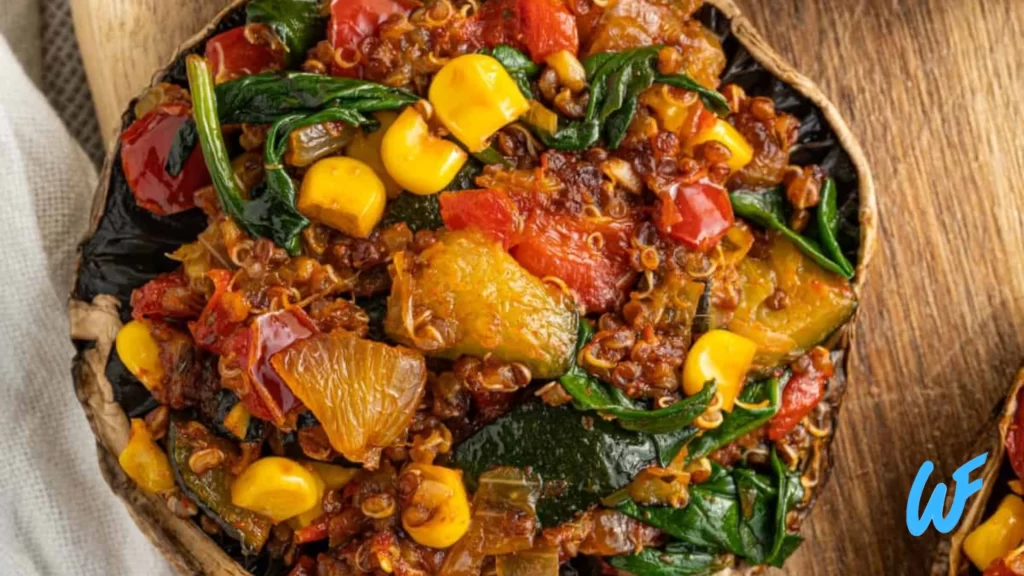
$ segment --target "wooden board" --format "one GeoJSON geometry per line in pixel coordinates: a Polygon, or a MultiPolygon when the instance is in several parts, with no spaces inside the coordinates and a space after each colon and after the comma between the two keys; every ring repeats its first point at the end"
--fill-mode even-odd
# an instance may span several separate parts
{"type": "MultiPolygon", "coordinates": [[[[1024,61],[1017,49],[1024,30],[1024,2],[1017,0],[967,1],[945,0],[736,0],[780,53],[821,86],[848,119],[872,161],[878,190],[882,240],[865,297],[850,385],[836,442],[834,475],[805,531],[809,540],[789,563],[786,573],[803,576],[916,576],[926,573],[936,535],[912,538],[904,523],[905,502],[916,471],[925,460],[933,460],[945,477],[967,460],[972,439],[1009,386],[1024,357],[1024,265],[1018,255],[1024,241],[1024,132],[1019,128],[1024,111],[1019,95],[1024,86],[1024,61]]],[[[157,0],[71,0],[105,134],[109,136],[122,107],[167,60],[177,44],[198,28],[228,0],[161,2],[157,0]]]]}

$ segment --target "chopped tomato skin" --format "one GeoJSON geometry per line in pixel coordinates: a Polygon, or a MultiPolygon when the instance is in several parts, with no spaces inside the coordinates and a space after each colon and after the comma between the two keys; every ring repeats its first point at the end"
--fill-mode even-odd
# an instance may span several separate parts
{"type": "Polygon", "coordinates": [[[131,189],[139,206],[161,216],[178,213],[195,207],[194,195],[196,191],[210,184],[210,178],[200,148],[196,147],[185,162],[182,171],[175,177],[166,172],[165,166],[172,144],[179,129],[191,115],[191,106],[181,103],[172,103],[159,106],[131,124],[121,136],[121,162],[127,183],[131,189]]]}
{"type": "Polygon", "coordinates": [[[131,298],[132,317],[137,320],[148,318],[177,318],[188,319],[197,318],[203,307],[191,289],[189,282],[181,268],[173,272],[162,274],[133,291],[131,298]]]}
{"type": "Polygon", "coordinates": [[[216,84],[246,76],[271,71],[280,70],[285,67],[285,53],[279,42],[275,45],[276,40],[271,31],[262,25],[249,25],[235,28],[215,36],[206,43],[205,56],[210,65],[216,84]]]}
{"type": "Polygon", "coordinates": [[[506,250],[514,243],[518,210],[506,192],[499,190],[470,190],[461,192],[447,192],[440,195],[441,214],[446,227],[452,230],[460,230],[468,228],[476,228],[486,233],[502,243],[506,250]]]}
{"type": "Polygon", "coordinates": [[[659,229],[671,238],[692,249],[704,252],[710,250],[718,243],[735,221],[734,215],[728,193],[724,188],[706,181],[702,181],[689,185],[677,182],[661,187],[658,194],[661,198],[661,209],[658,220],[659,229]]]}
{"type": "Polygon", "coordinates": [[[1024,409],[1022,409],[1022,403],[1024,403],[1024,387],[1017,394],[1018,409],[1008,430],[1005,444],[1011,465],[1018,478],[1024,478],[1024,409]]]}
{"type": "Polygon", "coordinates": [[[340,55],[342,61],[355,63],[352,67],[344,68],[334,65],[331,71],[333,75],[358,77],[362,75],[358,63],[359,47],[363,40],[375,34],[380,25],[394,14],[407,14],[412,6],[400,0],[333,0],[331,4],[331,15],[328,31],[328,38],[336,54],[340,55]]]}
{"type": "MultiPolygon", "coordinates": [[[[826,392],[828,379],[835,373],[826,349],[816,348],[801,360],[808,360],[806,368],[803,372],[795,373],[786,385],[783,392],[779,411],[770,422],[768,428],[768,436],[770,440],[777,441],[784,438],[821,402],[826,392]]],[[[798,365],[804,362],[798,361],[798,365]]]]}

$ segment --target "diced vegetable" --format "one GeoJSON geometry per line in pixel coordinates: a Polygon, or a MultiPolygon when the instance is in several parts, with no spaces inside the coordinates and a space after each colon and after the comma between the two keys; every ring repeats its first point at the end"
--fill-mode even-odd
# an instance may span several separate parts
{"type": "Polygon", "coordinates": [[[137,320],[148,318],[166,319],[171,318],[180,318],[191,319],[197,317],[202,308],[202,302],[191,289],[187,264],[184,269],[162,274],[133,291],[131,298],[132,317],[137,320]]]}
{"type": "Polygon", "coordinates": [[[498,576],[557,576],[559,572],[559,557],[558,550],[554,548],[537,548],[513,554],[496,557],[496,568],[498,576]]]}
{"type": "Polygon", "coordinates": [[[320,222],[356,238],[367,238],[382,218],[386,202],[386,194],[384,184],[371,167],[355,159],[335,156],[323,159],[314,164],[304,176],[297,204],[298,210],[312,221],[320,222]]]}
{"type": "Polygon", "coordinates": [[[488,45],[509,44],[527,49],[534,62],[542,63],[551,55],[562,50],[576,54],[579,50],[579,37],[575,16],[563,0],[492,0],[481,5],[480,18],[483,25],[481,37],[488,45]]]}
{"type": "Polygon", "coordinates": [[[432,135],[425,119],[415,108],[409,107],[401,113],[384,135],[381,144],[381,157],[388,173],[400,187],[410,192],[424,195],[437,193],[453,180],[468,158],[467,153],[454,143],[432,135]]]}
{"type": "Polygon", "coordinates": [[[173,473],[167,456],[163,451],[154,441],[144,420],[132,418],[131,423],[131,429],[128,443],[118,456],[119,464],[128,476],[142,489],[151,493],[159,493],[171,490],[175,487],[173,473]]]}
{"type": "Polygon", "coordinates": [[[790,241],[777,232],[769,232],[766,256],[762,259],[749,256],[737,264],[739,300],[737,306],[731,310],[713,306],[712,327],[721,327],[756,342],[759,347],[754,366],[775,366],[785,359],[797,357],[822,342],[849,319],[856,308],[856,297],[850,284],[842,278],[824,270],[802,252],[790,241]],[[786,305],[780,307],[771,299],[779,292],[785,295],[786,305]]]}
{"type": "Polygon", "coordinates": [[[479,53],[491,56],[500,62],[516,83],[524,97],[530,99],[534,98],[531,83],[540,73],[541,67],[517,49],[507,45],[499,45],[489,49],[483,49],[479,53]]]}
{"type": "Polygon", "coordinates": [[[461,471],[434,465],[412,463],[406,467],[402,473],[418,477],[417,488],[411,499],[411,505],[402,509],[402,525],[406,532],[418,543],[425,546],[442,549],[455,544],[467,531],[470,521],[470,511],[468,498],[463,484],[461,471]]]}
{"type": "Polygon", "coordinates": [[[205,57],[210,63],[215,83],[222,83],[244,76],[283,69],[285,64],[285,55],[284,46],[268,27],[258,24],[254,24],[231,29],[212,38],[206,43],[205,57]]]}
{"type": "Polygon", "coordinates": [[[254,403],[243,397],[244,402],[254,415],[279,425],[283,424],[287,414],[298,405],[293,393],[271,366],[270,362],[273,355],[294,343],[310,337],[319,332],[316,326],[301,308],[294,308],[262,314],[253,320],[249,329],[250,335],[246,367],[251,378],[253,392],[261,401],[254,403]]]}
{"type": "Polygon", "coordinates": [[[292,131],[288,138],[288,147],[283,159],[287,164],[298,167],[306,167],[327,156],[334,154],[352,142],[357,130],[350,125],[338,122],[329,122],[303,127],[292,131]]]}
{"type": "Polygon", "coordinates": [[[494,239],[502,243],[503,248],[508,249],[514,240],[516,232],[518,209],[504,190],[467,190],[459,192],[445,192],[440,195],[440,208],[445,227],[451,230],[478,229],[494,239]]]}
{"type": "Polygon", "coordinates": [[[753,362],[757,349],[757,344],[751,340],[724,330],[713,330],[701,336],[690,349],[686,358],[683,370],[683,387],[687,395],[694,395],[700,393],[708,381],[715,381],[722,403],[722,411],[731,412],[736,399],[742,391],[746,376],[753,362]]]}
{"type": "Polygon", "coordinates": [[[323,483],[309,470],[289,459],[275,456],[269,456],[260,459],[253,463],[238,476],[231,485],[231,500],[234,505],[263,515],[278,523],[313,509],[319,504],[323,491],[323,483]]]}
{"type": "Polygon", "coordinates": [[[227,440],[216,437],[198,422],[171,420],[168,432],[168,448],[174,473],[182,490],[210,515],[230,537],[240,541],[244,555],[258,554],[269,536],[272,522],[266,517],[234,505],[231,501],[231,488],[232,478],[228,470],[226,462],[197,474],[190,466],[189,462],[192,455],[202,449],[215,448],[227,454],[233,449],[227,440]]]}
{"type": "Polygon", "coordinates": [[[972,531],[963,542],[964,553],[979,570],[983,571],[1024,543],[1024,501],[1018,496],[1012,494],[1005,497],[991,517],[972,531]]]}
{"type": "Polygon", "coordinates": [[[361,339],[349,333],[335,332],[319,335],[297,343],[271,358],[271,363],[293,392],[316,417],[323,427],[333,448],[351,462],[360,462],[372,469],[378,465],[381,451],[402,436],[411,421],[424,392],[426,379],[425,361],[420,354],[407,349],[361,339]]]}
{"type": "Polygon", "coordinates": [[[767,431],[769,439],[775,441],[780,440],[792,431],[823,399],[827,390],[828,380],[832,377],[834,370],[828,350],[817,346],[797,364],[804,363],[804,371],[793,375],[789,380],[783,392],[780,410],[772,420],[767,431]]]}
{"type": "Polygon", "coordinates": [[[688,185],[679,179],[657,190],[662,205],[657,219],[659,229],[673,239],[692,249],[705,252],[714,247],[734,223],[734,215],[727,191],[723,188],[706,180],[688,185]]]}
{"type": "Polygon", "coordinates": [[[506,363],[518,362],[527,367],[534,378],[556,378],[571,366],[577,334],[577,316],[569,301],[561,292],[529,274],[494,241],[473,230],[441,233],[437,242],[418,255],[399,253],[394,256],[393,283],[385,326],[388,335],[396,341],[415,347],[430,355],[454,360],[463,355],[482,357],[489,354],[506,363]]]}
{"type": "Polygon", "coordinates": [[[429,90],[429,98],[437,116],[447,129],[472,152],[480,152],[488,147],[490,138],[499,130],[527,112],[530,106],[512,78],[499,61],[492,57],[481,54],[468,54],[456,58],[447,63],[434,77],[429,90]]]}
{"type": "Polygon", "coordinates": [[[732,155],[727,163],[730,169],[734,172],[740,170],[750,163],[753,158],[753,148],[747,140],[726,120],[718,118],[710,128],[699,132],[688,144],[694,147],[712,141],[717,142],[728,148],[732,155]]]}
{"type": "Polygon", "coordinates": [[[116,336],[115,344],[119,358],[128,370],[149,390],[159,388],[162,384],[164,373],[160,357],[160,347],[153,335],[148,321],[142,320],[133,320],[123,326],[116,336]]]}
{"type": "Polygon", "coordinates": [[[346,150],[346,155],[362,162],[371,167],[383,183],[389,199],[397,198],[402,191],[401,186],[388,174],[382,158],[382,141],[387,131],[397,118],[398,114],[392,111],[377,112],[374,117],[380,124],[379,128],[370,132],[365,129],[358,131],[346,150]]]}
{"type": "Polygon", "coordinates": [[[545,492],[537,505],[537,513],[544,526],[553,526],[571,519],[575,513],[586,510],[605,496],[626,485],[656,457],[655,446],[649,437],[622,429],[618,425],[598,417],[585,415],[567,406],[553,407],[538,403],[528,403],[516,407],[454,448],[454,461],[465,472],[467,485],[471,490],[476,488],[480,473],[496,466],[529,467],[541,477],[547,486],[562,488],[555,494],[545,492]]]}
{"type": "Polygon", "coordinates": [[[251,414],[243,403],[239,402],[230,409],[223,422],[224,428],[231,432],[234,436],[240,440],[245,440],[248,435],[249,426],[251,419],[251,414]]]}
{"type": "Polygon", "coordinates": [[[210,176],[204,163],[203,154],[195,147],[188,153],[176,175],[169,174],[165,167],[178,131],[188,122],[192,111],[187,104],[173,103],[159,106],[142,117],[135,120],[121,136],[120,159],[125,178],[134,195],[138,205],[158,215],[174,214],[194,207],[194,193],[210,183],[210,176]]]}

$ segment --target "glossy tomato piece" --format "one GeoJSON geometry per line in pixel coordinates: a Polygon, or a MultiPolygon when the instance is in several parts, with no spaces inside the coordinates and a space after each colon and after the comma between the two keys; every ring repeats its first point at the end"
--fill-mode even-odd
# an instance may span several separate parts
{"type": "Polygon", "coordinates": [[[476,28],[481,42],[491,47],[501,44],[508,44],[526,51],[534,62],[543,62],[549,56],[561,50],[567,50],[576,55],[579,50],[579,36],[575,17],[563,0],[491,0],[481,5],[476,28]]]}
{"type": "Polygon", "coordinates": [[[202,348],[220,356],[246,358],[248,353],[248,340],[235,334],[238,330],[248,331],[243,324],[249,316],[250,306],[241,293],[229,290],[232,274],[229,270],[215,269],[208,272],[207,276],[214,285],[214,292],[197,320],[189,323],[189,329],[197,345],[202,348]]]}
{"type": "Polygon", "coordinates": [[[447,192],[440,195],[441,215],[446,227],[451,230],[460,230],[474,227],[484,232],[489,236],[501,242],[504,248],[508,249],[514,241],[518,211],[516,206],[504,190],[469,190],[460,192],[447,192]]]}
{"type": "Polygon", "coordinates": [[[1005,444],[1011,465],[1018,478],[1024,478],[1024,408],[1024,387],[1016,394],[1017,409],[1007,433],[1005,444]]]}
{"type": "Polygon", "coordinates": [[[833,375],[834,370],[827,350],[817,347],[796,364],[803,366],[804,371],[793,375],[785,386],[782,396],[780,409],[770,422],[768,428],[768,437],[773,441],[781,440],[791,432],[823,399],[826,392],[828,379],[833,375]]]}
{"type": "Polygon", "coordinates": [[[174,214],[195,207],[194,193],[211,182],[200,148],[196,146],[186,161],[181,172],[176,176],[169,175],[164,169],[171,146],[179,129],[192,114],[188,104],[174,103],[159,106],[131,124],[121,137],[121,161],[126,180],[140,206],[158,215],[174,214]]]}
{"type": "Polygon", "coordinates": [[[198,295],[191,290],[190,284],[182,268],[173,272],[162,274],[132,292],[131,301],[132,317],[137,320],[145,318],[180,318],[189,319],[198,317],[203,308],[202,303],[198,295]]]}
{"type": "Polygon", "coordinates": [[[703,181],[692,184],[684,184],[677,181],[661,188],[661,210],[657,221],[661,231],[673,239],[694,250],[707,251],[714,247],[733,224],[735,219],[728,193],[725,188],[709,182],[703,181]]]}
{"type": "Polygon", "coordinates": [[[285,55],[283,46],[270,29],[265,26],[257,24],[251,24],[229,30],[214,37],[207,42],[204,55],[209,62],[216,83],[221,83],[241,77],[271,71],[280,70],[285,67],[285,55]]]}
{"type": "Polygon", "coordinates": [[[263,405],[269,409],[267,415],[252,414],[279,424],[284,422],[285,415],[299,404],[292,392],[270,364],[271,356],[297,342],[311,337],[319,333],[314,323],[300,307],[292,309],[263,314],[252,321],[248,368],[249,374],[255,384],[254,388],[261,398],[263,405]]]}
{"type": "MultiPolygon", "coordinates": [[[[392,15],[408,13],[412,6],[408,0],[333,0],[331,4],[331,15],[328,31],[328,38],[341,61],[354,63],[358,62],[360,43],[375,33],[380,25],[392,15]]],[[[356,66],[349,68],[336,68],[331,71],[337,75],[358,76],[360,69],[356,66]]]]}
{"type": "Polygon", "coordinates": [[[520,239],[511,253],[523,267],[538,277],[557,277],[575,292],[587,313],[606,311],[624,301],[636,274],[631,265],[629,253],[630,239],[635,230],[635,223],[629,219],[600,221],[568,216],[538,213],[530,218],[520,239]]]}

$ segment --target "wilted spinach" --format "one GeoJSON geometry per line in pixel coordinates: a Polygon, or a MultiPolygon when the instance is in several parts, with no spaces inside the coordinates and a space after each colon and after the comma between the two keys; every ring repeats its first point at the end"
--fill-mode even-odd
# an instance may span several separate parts
{"type": "Polygon", "coordinates": [[[667,544],[663,549],[646,549],[638,554],[612,557],[608,560],[614,567],[637,576],[710,576],[732,565],[732,561],[730,555],[712,553],[700,550],[682,543],[667,544]]]}
{"type": "Polygon", "coordinates": [[[286,61],[290,67],[302,62],[308,50],[320,40],[324,34],[326,19],[321,12],[321,0],[254,0],[246,6],[247,22],[263,24],[272,29],[287,49],[286,61]]]}

